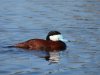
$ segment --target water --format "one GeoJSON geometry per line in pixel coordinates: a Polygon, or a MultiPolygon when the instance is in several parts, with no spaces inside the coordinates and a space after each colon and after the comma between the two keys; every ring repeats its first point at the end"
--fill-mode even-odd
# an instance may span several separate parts
{"type": "Polygon", "coordinates": [[[99,10],[100,4],[100,0],[0,0],[0,75],[68,75],[99,75],[100,73],[100,8],[99,10]],[[41,38],[45,39],[47,33],[52,30],[57,30],[61,32],[66,39],[71,40],[71,42],[65,43],[68,45],[68,49],[65,51],[60,53],[60,59],[59,63],[53,64],[51,64],[43,58],[38,57],[39,53],[38,52],[36,56],[34,52],[28,52],[21,49],[11,48],[3,48],[6,46],[11,45],[33,38],[41,38]]]}

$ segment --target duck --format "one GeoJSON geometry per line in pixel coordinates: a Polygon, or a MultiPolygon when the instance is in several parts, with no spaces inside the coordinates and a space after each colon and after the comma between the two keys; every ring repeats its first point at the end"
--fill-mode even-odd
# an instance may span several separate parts
{"type": "Polygon", "coordinates": [[[63,41],[66,41],[63,37],[61,33],[58,31],[50,31],[49,33],[48,31],[48,35],[47,33],[46,39],[42,39],[36,38],[37,39],[32,39],[19,43],[15,44],[13,47],[25,49],[32,50],[44,50],[50,52],[55,51],[59,51],[66,50],[67,46],[65,42],[63,41]]]}

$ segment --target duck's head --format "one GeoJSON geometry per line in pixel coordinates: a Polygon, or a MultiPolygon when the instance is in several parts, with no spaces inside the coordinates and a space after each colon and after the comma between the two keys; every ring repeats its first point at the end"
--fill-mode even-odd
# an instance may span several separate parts
{"type": "Polygon", "coordinates": [[[46,39],[46,40],[57,41],[68,41],[64,39],[63,38],[62,34],[58,31],[50,31],[47,36],[46,39]]]}

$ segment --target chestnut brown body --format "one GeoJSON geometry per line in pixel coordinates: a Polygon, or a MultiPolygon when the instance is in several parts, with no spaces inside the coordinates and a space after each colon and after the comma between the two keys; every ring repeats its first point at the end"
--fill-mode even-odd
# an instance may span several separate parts
{"type": "Polygon", "coordinates": [[[40,50],[53,51],[57,50],[58,51],[65,50],[66,48],[66,44],[64,42],[60,41],[53,41],[49,40],[37,39],[33,39],[20,43],[16,44],[15,47],[20,48],[28,49],[33,50],[40,50]]]}

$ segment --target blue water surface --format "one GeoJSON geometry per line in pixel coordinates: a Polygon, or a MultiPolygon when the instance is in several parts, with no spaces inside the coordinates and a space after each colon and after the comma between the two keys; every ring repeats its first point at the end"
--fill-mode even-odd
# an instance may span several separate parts
{"type": "Polygon", "coordinates": [[[100,75],[100,0],[0,0],[0,75],[100,75]],[[47,33],[52,30],[57,30],[61,32],[66,39],[71,40],[71,42],[66,42],[66,43],[68,47],[65,52],[60,52],[60,59],[59,63],[51,64],[43,58],[40,58],[39,55],[41,56],[40,54],[36,52],[36,53],[28,51],[22,50],[24,49],[12,48],[4,48],[7,46],[15,44],[19,42],[25,41],[29,39],[36,38],[40,38],[45,39],[47,33]]]}

